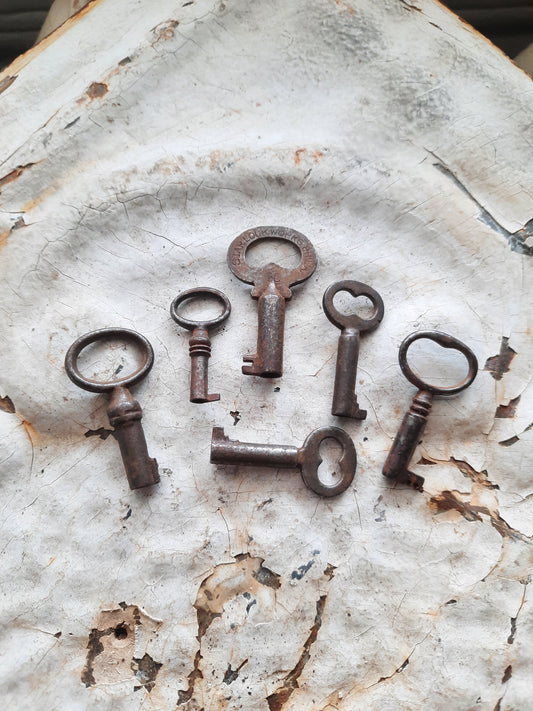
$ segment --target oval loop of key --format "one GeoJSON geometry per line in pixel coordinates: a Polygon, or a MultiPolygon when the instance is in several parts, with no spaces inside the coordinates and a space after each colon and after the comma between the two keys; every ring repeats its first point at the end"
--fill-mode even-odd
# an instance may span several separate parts
{"type": "Polygon", "coordinates": [[[234,239],[228,250],[228,265],[234,275],[242,281],[249,284],[256,284],[260,279],[265,267],[253,267],[246,262],[246,251],[252,243],[264,240],[273,239],[289,241],[299,249],[301,257],[300,263],[294,269],[288,269],[276,264],[267,266],[274,266],[282,281],[289,287],[301,283],[311,276],[317,267],[317,258],[316,253],[310,241],[302,233],[290,228],[278,226],[262,226],[247,230],[234,239]]]}
{"type": "Polygon", "coordinates": [[[344,492],[351,484],[354,478],[357,462],[356,450],[352,440],[344,430],[336,427],[325,427],[313,431],[306,439],[299,453],[299,460],[302,478],[307,487],[319,495],[326,497],[336,496],[344,492]],[[331,485],[323,484],[318,475],[318,469],[322,459],[319,451],[321,443],[328,438],[336,440],[342,447],[343,453],[338,462],[340,474],[340,480],[335,484],[331,485]]]}
{"type": "Polygon", "coordinates": [[[445,333],[437,331],[421,331],[411,334],[405,338],[400,347],[399,352],[399,359],[400,367],[405,377],[416,387],[420,390],[440,395],[453,395],[458,393],[467,388],[473,381],[477,375],[478,367],[478,362],[476,357],[472,350],[465,344],[456,338],[445,333]],[[444,348],[452,349],[456,350],[465,356],[468,366],[468,372],[464,379],[456,385],[448,387],[441,387],[432,385],[427,383],[415,374],[407,362],[407,353],[410,346],[416,341],[421,339],[427,339],[432,341],[444,348]]]}
{"type": "Polygon", "coordinates": [[[183,292],[174,299],[170,307],[170,312],[172,317],[179,325],[188,330],[193,330],[199,327],[210,329],[224,322],[229,316],[231,312],[231,305],[229,299],[220,291],[214,288],[208,287],[196,287],[183,292]],[[212,319],[187,319],[179,313],[179,308],[185,301],[203,297],[213,297],[223,304],[223,312],[212,319]]]}
{"type": "Polygon", "coordinates": [[[384,304],[380,295],[371,287],[363,283],[353,280],[343,280],[330,285],[326,290],[323,297],[323,309],[329,321],[341,330],[349,328],[361,331],[366,331],[375,329],[383,319],[384,313],[384,304]],[[334,305],[334,298],[340,291],[346,291],[355,298],[361,297],[366,297],[371,301],[374,308],[374,312],[370,319],[361,318],[357,313],[345,314],[341,313],[334,305]]]}
{"type": "Polygon", "coordinates": [[[67,352],[65,359],[65,369],[69,378],[82,389],[92,392],[108,392],[117,387],[129,387],[138,383],[150,372],[154,361],[154,353],[150,342],[142,335],[135,331],[126,328],[113,327],[96,330],[83,335],[72,344],[67,352]],[[86,377],[79,370],[77,362],[80,354],[86,347],[98,341],[107,341],[113,339],[118,339],[133,343],[139,350],[142,356],[142,361],[139,367],[132,373],[124,377],[109,381],[100,381],[86,377]]]}

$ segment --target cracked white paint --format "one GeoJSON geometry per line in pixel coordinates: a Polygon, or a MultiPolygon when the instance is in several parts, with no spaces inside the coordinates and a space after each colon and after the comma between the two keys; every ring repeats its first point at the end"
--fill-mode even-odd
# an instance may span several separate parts
{"type": "MultiPolygon", "coordinates": [[[[291,693],[279,700],[283,711],[374,709],[516,709],[529,704],[533,625],[529,589],[532,525],[531,257],[511,250],[508,241],[531,220],[531,81],[483,39],[431,0],[317,0],[261,3],[99,0],[0,74],[0,229],[2,280],[0,397],[9,396],[16,412],[0,412],[3,696],[9,708],[92,708],[112,703],[114,709],[174,709],[197,673],[184,709],[267,709],[275,693],[292,682],[291,693]],[[113,325],[135,328],[151,339],[156,355],[153,372],[134,392],[142,405],[149,452],[158,459],[162,481],[152,493],[129,491],[115,440],[85,433],[108,427],[104,398],[77,389],[64,375],[63,358],[72,340],[88,330],[113,325]],[[420,327],[446,330],[472,345],[482,368],[506,336],[517,355],[500,381],[482,369],[473,386],[455,399],[436,401],[412,468],[427,479],[424,494],[392,487],[380,470],[413,389],[399,374],[396,349],[405,335],[420,327]],[[319,269],[295,294],[287,309],[284,377],[277,382],[241,376],[241,356],[256,346],[256,311],[248,290],[225,266],[227,246],[239,232],[262,223],[291,226],[307,235],[318,252],[319,269]],[[233,439],[300,444],[313,427],[340,423],[354,439],[359,456],[355,487],[336,500],[321,500],[305,488],[296,472],[215,468],[208,463],[211,426],[221,425],[233,439]],[[339,423],[329,414],[338,334],[321,312],[321,297],[328,284],[347,277],[368,283],[380,292],[387,308],[382,326],[362,340],[357,389],[367,421],[339,423]],[[89,688],[82,681],[90,633],[120,602],[141,608],[158,621],[141,650],[160,665],[153,688],[133,690],[132,676],[111,688],[100,673],[89,688]],[[201,406],[188,403],[188,335],[171,321],[167,308],[178,291],[197,285],[220,287],[233,302],[232,318],[214,337],[209,382],[221,401],[201,406]],[[198,607],[203,584],[229,572],[222,605],[199,643],[198,607]],[[261,559],[281,585],[273,589],[248,574],[261,559]],[[496,408],[520,396],[513,418],[494,418],[496,408]],[[456,508],[437,512],[444,500],[456,508]],[[316,609],[326,596],[318,625],[316,609]]],[[[522,233],[522,251],[531,251],[531,238],[522,233]]]]}

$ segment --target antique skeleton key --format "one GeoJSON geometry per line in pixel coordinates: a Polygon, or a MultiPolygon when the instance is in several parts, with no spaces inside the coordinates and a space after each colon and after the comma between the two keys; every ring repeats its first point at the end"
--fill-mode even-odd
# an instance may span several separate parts
{"type": "Polygon", "coordinates": [[[424,478],[409,471],[408,467],[426,423],[431,408],[434,395],[453,395],[465,389],[472,383],[476,376],[478,368],[478,363],[475,355],[469,347],[457,339],[447,334],[436,331],[421,331],[409,335],[402,343],[399,350],[399,359],[400,367],[404,375],[418,390],[413,399],[409,410],[405,415],[382,470],[384,475],[399,482],[408,484],[421,491],[423,487],[424,478]],[[445,348],[457,350],[465,356],[468,364],[468,372],[465,378],[457,385],[450,387],[441,387],[430,385],[414,374],[407,361],[407,352],[411,344],[418,339],[430,339],[445,348]]]}
{"type": "Polygon", "coordinates": [[[354,477],[357,460],[355,447],[351,439],[344,430],[334,427],[327,427],[315,430],[308,435],[302,447],[299,448],[289,445],[247,443],[231,440],[224,434],[224,428],[214,427],[212,433],[211,454],[210,463],[225,465],[240,465],[300,469],[302,478],[307,487],[319,495],[329,497],[342,493],[349,487],[354,477]],[[318,475],[318,469],[322,460],[319,453],[320,443],[329,438],[336,440],[342,447],[343,453],[338,462],[340,479],[335,485],[323,484],[318,475]]]}
{"type": "Polygon", "coordinates": [[[331,413],[337,416],[350,417],[356,419],[366,419],[367,412],[359,407],[355,391],[360,336],[361,332],[373,330],[380,324],[384,314],[384,305],[381,296],[372,288],[360,282],[351,280],[345,280],[332,284],[325,292],[323,298],[323,309],[330,322],[341,329],[338,345],[333,398],[331,413]],[[354,297],[365,296],[371,301],[374,307],[374,312],[371,318],[364,319],[355,314],[343,314],[336,309],[333,302],[336,294],[341,291],[346,291],[354,297]]]}
{"type": "Polygon", "coordinates": [[[198,287],[183,292],[177,296],[171,304],[170,311],[172,318],[182,327],[192,331],[189,343],[189,352],[191,360],[190,393],[190,401],[194,403],[201,403],[217,401],[221,398],[219,394],[208,394],[208,360],[211,354],[211,343],[208,331],[224,322],[229,317],[231,310],[231,305],[227,297],[217,289],[206,287],[198,287]],[[220,315],[210,320],[200,319],[195,320],[187,319],[179,313],[179,306],[185,301],[204,296],[211,296],[222,302],[223,310],[220,315]]]}
{"type": "Polygon", "coordinates": [[[140,382],[151,370],[154,359],[152,346],[144,336],[132,330],[121,328],[104,328],[83,335],[72,344],[65,357],[65,369],[70,379],[81,388],[91,392],[110,394],[107,412],[110,423],[114,428],[114,435],[118,441],[130,489],[137,489],[153,485],[159,482],[157,461],[149,457],[143,429],[141,424],[142,410],[139,404],[132,396],[128,388],[140,382]],[[82,350],[94,342],[118,339],[132,342],[140,349],[143,359],[138,369],[128,376],[109,381],[99,381],[85,377],[78,368],[78,358],[82,350]]]}
{"type": "Polygon", "coordinates": [[[258,301],[258,336],[256,353],[245,355],[242,360],[252,365],[242,365],[242,372],[247,375],[257,375],[268,378],[281,377],[283,369],[283,354],[285,302],[292,297],[291,287],[304,281],[312,275],[317,265],[317,258],[313,246],[304,235],[290,228],[265,226],[248,230],[237,237],[231,244],[228,251],[228,265],[237,278],[246,283],[255,285],[250,295],[258,301]],[[252,243],[269,239],[277,239],[289,241],[297,246],[301,254],[301,261],[295,269],[284,268],[272,262],[263,267],[254,268],[247,264],[245,257],[247,249],[252,243]]]}

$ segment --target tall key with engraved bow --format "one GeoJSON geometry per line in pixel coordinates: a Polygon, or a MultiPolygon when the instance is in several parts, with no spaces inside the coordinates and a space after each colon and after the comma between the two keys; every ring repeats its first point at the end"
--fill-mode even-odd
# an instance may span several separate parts
{"type": "Polygon", "coordinates": [[[313,246],[304,235],[291,228],[264,226],[251,229],[238,236],[231,244],[228,251],[228,265],[237,278],[246,283],[255,285],[250,295],[258,301],[258,336],[256,353],[243,356],[244,361],[252,365],[242,365],[242,372],[247,375],[257,375],[267,378],[281,377],[283,369],[283,357],[285,302],[292,297],[291,287],[308,279],[316,269],[317,259],[313,246]],[[269,239],[284,240],[293,243],[300,250],[301,260],[298,266],[293,269],[284,268],[272,262],[263,267],[254,268],[246,262],[246,252],[250,244],[269,239]]]}

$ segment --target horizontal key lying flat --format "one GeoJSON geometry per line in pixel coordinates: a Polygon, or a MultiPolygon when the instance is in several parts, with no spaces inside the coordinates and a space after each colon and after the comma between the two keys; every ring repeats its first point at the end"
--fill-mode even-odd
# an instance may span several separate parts
{"type": "Polygon", "coordinates": [[[302,447],[298,448],[290,445],[247,443],[229,439],[224,433],[224,429],[220,427],[213,427],[210,462],[216,464],[273,467],[280,468],[297,468],[301,470],[302,478],[307,487],[322,496],[328,497],[340,494],[349,487],[354,478],[357,460],[354,444],[348,435],[340,428],[330,427],[314,430],[306,439],[302,447]],[[343,451],[339,463],[340,479],[335,485],[326,485],[318,478],[318,468],[322,460],[319,451],[321,443],[327,439],[335,439],[341,446],[343,451]]]}

